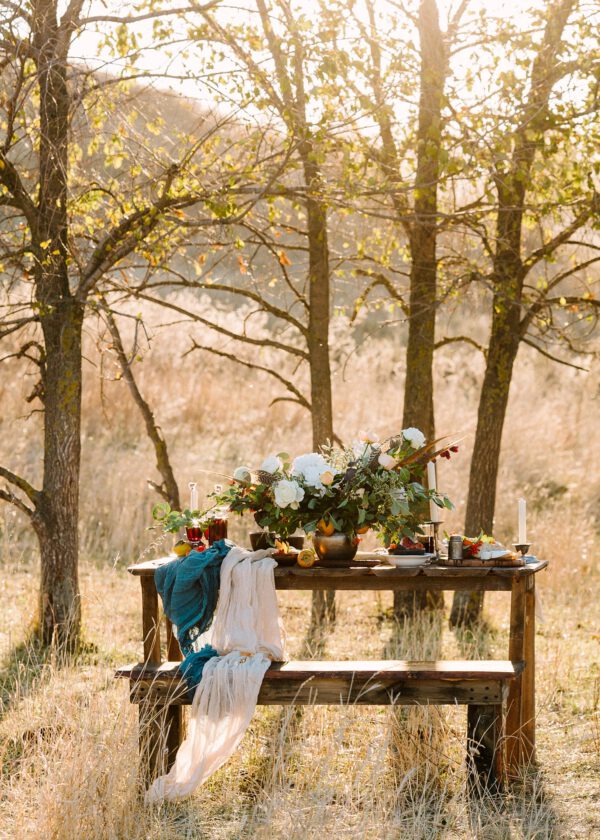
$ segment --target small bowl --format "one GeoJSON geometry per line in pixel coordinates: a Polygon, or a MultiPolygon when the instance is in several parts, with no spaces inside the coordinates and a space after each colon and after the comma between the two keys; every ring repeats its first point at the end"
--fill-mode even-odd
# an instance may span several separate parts
{"type": "Polygon", "coordinates": [[[411,555],[399,555],[389,554],[385,557],[385,561],[389,564],[397,568],[412,568],[425,565],[434,555],[424,553],[422,554],[413,554],[411,555]]]}

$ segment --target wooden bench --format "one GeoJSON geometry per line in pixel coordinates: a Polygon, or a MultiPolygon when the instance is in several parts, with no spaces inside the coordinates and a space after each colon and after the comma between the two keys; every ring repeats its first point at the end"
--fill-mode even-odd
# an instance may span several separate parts
{"type": "MultiPolygon", "coordinates": [[[[354,704],[401,705],[458,704],[467,706],[467,757],[470,781],[479,785],[500,789],[506,774],[517,779],[535,758],[535,575],[548,565],[543,560],[518,568],[469,568],[432,566],[415,569],[393,569],[377,574],[364,567],[337,569],[287,567],[275,569],[275,588],[291,590],[372,590],[469,589],[510,592],[511,598],[508,660],[412,662],[388,660],[374,661],[310,661],[275,663],[267,671],[257,703],[268,705],[354,704]]],[[[135,564],[127,570],[141,582],[144,662],[120,668],[115,675],[129,680],[131,702],[139,706],[141,767],[146,782],[167,770],[172,764],[184,735],[182,709],[190,700],[178,671],[181,654],[170,622],[165,616],[165,663],[161,643],[159,603],[154,581],[155,568],[174,559],[167,557],[135,564]]]]}
{"type": "MultiPolygon", "coordinates": [[[[309,661],[274,662],[265,675],[258,699],[260,705],[343,705],[350,704],[373,705],[467,705],[467,750],[470,779],[484,787],[500,789],[505,775],[503,742],[504,730],[504,711],[510,682],[521,673],[524,664],[505,661],[414,661],[392,660],[366,661],[309,661]]],[[[173,715],[174,709],[191,703],[187,687],[179,672],[179,662],[166,662],[156,665],[135,664],[118,669],[115,676],[130,679],[130,702],[140,705],[142,725],[151,741],[142,745],[144,750],[153,752],[151,764],[155,771],[171,765],[180,739],[180,715],[173,715]]]]}

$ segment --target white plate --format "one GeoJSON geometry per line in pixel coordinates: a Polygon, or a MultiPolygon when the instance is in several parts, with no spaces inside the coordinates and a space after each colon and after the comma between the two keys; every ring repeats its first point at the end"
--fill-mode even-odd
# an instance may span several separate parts
{"type": "Polygon", "coordinates": [[[395,567],[401,567],[406,568],[415,567],[427,564],[431,560],[434,554],[426,554],[420,555],[393,555],[391,554],[383,555],[382,559],[387,563],[395,567]]]}
{"type": "Polygon", "coordinates": [[[475,556],[476,558],[484,560],[492,560],[501,559],[510,556],[510,552],[505,548],[503,547],[495,548],[497,547],[491,548],[483,546],[479,550],[475,556]]]}

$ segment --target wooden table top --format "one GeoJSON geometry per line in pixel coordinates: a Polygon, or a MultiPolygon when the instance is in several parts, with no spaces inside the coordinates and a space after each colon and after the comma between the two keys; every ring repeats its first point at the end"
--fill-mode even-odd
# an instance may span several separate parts
{"type": "MultiPolygon", "coordinates": [[[[429,565],[411,568],[381,567],[376,568],[366,565],[337,568],[314,566],[308,569],[297,566],[279,566],[274,570],[276,589],[312,590],[317,589],[363,589],[384,590],[397,588],[418,589],[436,588],[441,590],[466,589],[507,590],[511,588],[513,579],[532,576],[547,567],[548,560],[536,560],[517,567],[472,567],[429,565]]],[[[177,559],[175,554],[130,565],[127,570],[134,576],[151,577],[158,567],[177,559]]]]}

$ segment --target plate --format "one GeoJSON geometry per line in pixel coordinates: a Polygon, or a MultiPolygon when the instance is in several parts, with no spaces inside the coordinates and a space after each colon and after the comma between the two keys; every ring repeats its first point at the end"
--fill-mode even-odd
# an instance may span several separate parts
{"type": "Polygon", "coordinates": [[[430,562],[434,555],[425,553],[427,554],[411,555],[383,555],[382,560],[386,563],[398,568],[411,568],[424,565],[430,562]]]}
{"type": "Polygon", "coordinates": [[[496,548],[490,548],[482,547],[475,556],[475,559],[478,559],[486,561],[504,559],[511,556],[511,552],[504,547],[496,548]]]}

